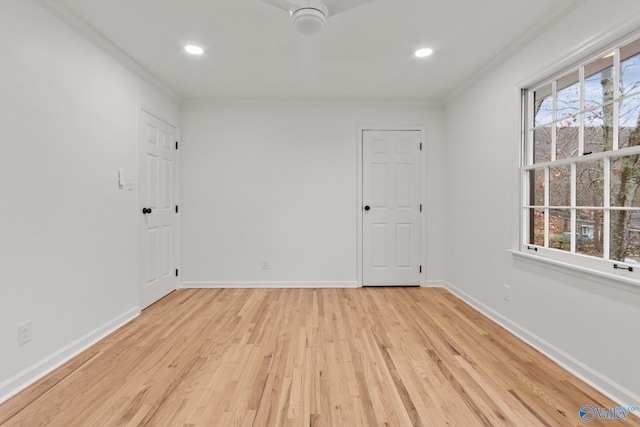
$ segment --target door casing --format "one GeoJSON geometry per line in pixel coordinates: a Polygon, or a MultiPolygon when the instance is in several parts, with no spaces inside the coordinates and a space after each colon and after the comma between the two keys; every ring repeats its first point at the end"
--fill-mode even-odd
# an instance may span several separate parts
{"type": "Polygon", "coordinates": [[[426,213],[428,208],[427,199],[427,163],[427,158],[426,127],[423,125],[359,125],[357,131],[357,202],[356,206],[357,218],[357,287],[363,287],[363,163],[363,132],[368,131],[419,131],[421,135],[421,140],[423,144],[423,148],[420,152],[420,161],[422,170],[421,197],[423,208],[420,216],[421,224],[421,233],[420,240],[422,272],[419,285],[423,288],[426,284],[426,277],[427,273],[426,262],[427,253],[426,248],[426,213]]]}
{"type": "MultiPolygon", "coordinates": [[[[146,228],[144,217],[141,211],[145,202],[142,192],[143,186],[143,180],[147,179],[144,173],[145,169],[142,164],[144,160],[145,149],[143,147],[143,123],[147,115],[175,129],[174,141],[171,141],[172,146],[179,141],[179,127],[169,121],[163,118],[145,106],[140,105],[137,114],[137,148],[138,156],[137,165],[138,169],[137,196],[138,196],[136,213],[138,220],[138,284],[139,306],[142,310],[154,302],[145,301],[144,294],[144,288],[146,285],[144,275],[144,268],[145,256],[149,256],[145,251],[145,244],[143,234],[146,228]]],[[[172,270],[179,271],[180,259],[180,229],[179,212],[175,212],[172,255],[173,263],[172,270]]],[[[179,154],[179,150],[174,147],[174,160],[172,181],[173,205],[178,207],[180,198],[178,181],[180,168],[179,154]]],[[[171,286],[167,293],[171,292],[179,287],[179,277],[175,273],[171,286]]]]}

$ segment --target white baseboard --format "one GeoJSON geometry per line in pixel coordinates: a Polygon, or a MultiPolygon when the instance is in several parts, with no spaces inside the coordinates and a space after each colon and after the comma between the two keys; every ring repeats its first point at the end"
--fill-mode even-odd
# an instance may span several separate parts
{"type": "Polygon", "coordinates": [[[179,288],[353,288],[358,287],[357,282],[353,281],[342,282],[336,281],[287,281],[274,282],[266,281],[182,281],[179,288]]]}
{"type": "Polygon", "coordinates": [[[443,280],[426,280],[423,286],[422,287],[428,288],[432,287],[437,288],[447,288],[448,283],[443,280]]]}
{"type": "MultiPolygon", "coordinates": [[[[445,282],[445,288],[492,320],[555,362],[566,370],[619,404],[624,407],[637,407],[640,400],[640,396],[631,391],[548,342],[494,310],[450,283],[445,282]]],[[[631,413],[635,415],[640,415],[636,412],[631,413]]],[[[584,402],[589,405],[592,402],[584,402]]]]}
{"type": "Polygon", "coordinates": [[[0,403],[5,401],[57,368],[138,316],[140,312],[139,306],[131,309],[100,327],[92,331],[75,341],[57,351],[0,384],[0,403]]]}

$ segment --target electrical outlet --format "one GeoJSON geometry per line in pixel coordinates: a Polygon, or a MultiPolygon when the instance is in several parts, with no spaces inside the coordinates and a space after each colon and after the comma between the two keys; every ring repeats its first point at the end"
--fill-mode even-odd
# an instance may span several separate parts
{"type": "Polygon", "coordinates": [[[511,291],[511,287],[508,285],[504,284],[503,287],[503,296],[505,301],[510,302],[511,300],[511,294],[510,296],[511,291]]]}
{"type": "Polygon", "coordinates": [[[267,260],[263,260],[262,263],[262,269],[267,270],[269,269],[269,265],[267,260]]]}
{"type": "Polygon", "coordinates": [[[18,326],[18,331],[19,345],[22,345],[32,340],[32,324],[30,320],[19,325],[18,326]]]}

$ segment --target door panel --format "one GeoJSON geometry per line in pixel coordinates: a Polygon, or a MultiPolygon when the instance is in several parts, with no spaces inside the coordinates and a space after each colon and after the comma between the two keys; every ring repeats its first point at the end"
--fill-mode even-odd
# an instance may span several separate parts
{"type": "Polygon", "coordinates": [[[140,128],[139,153],[140,162],[139,181],[140,198],[139,213],[141,218],[140,233],[140,296],[142,308],[146,307],[176,289],[177,281],[175,276],[176,242],[176,218],[174,197],[176,185],[175,178],[175,154],[174,143],[176,139],[176,128],[141,109],[139,118],[140,128]],[[143,213],[143,208],[151,209],[151,213],[143,213]]]}
{"type": "Polygon", "coordinates": [[[387,184],[388,182],[388,164],[372,164],[372,181],[373,179],[371,190],[373,197],[373,208],[387,208],[388,192],[387,184]]]}
{"type": "Polygon", "coordinates": [[[387,224],[380,224],[372,223],[370,228],[372,236],[371,237],[372,242],[371,247],[372,268],[388,268],[387,262],[389,258],[387,252],[388,247],[387,242],[387,224]]]}
{"type": "Polygon", "coordinates": [[[412,206],[412,164],[396,164],[396,178],[395,182],[396,200],[397,201],[396,206],[399,209],[410,209],[412,206]]]}
{"type": "Polygon", "coordinates": [[[173,243],[173,239],[174,231],[173,226],[169,225],[162,226],[162,260],[161,264],[163,268],[162,274],[162,278],[167,278],[173,274],[175,278],[175,274],[172,270],[174,265],[173,260],[173,254],[172,254],[174,246],[173,243]]]}
{"type": "Polygon", "coordinates": [[[173,161],[169,159],[163,158],[163,171],[164,181],[162,185],[163,191],[163,199],[162,207],[166,210],[172,208],[173,200],[173,179],[174,181],[173,172],[174,168],[173,161]]]}
{"type": "Polygon", "coordinates": [[[157,209],[158,205],[157,201],[158,199],[158,160],[157,156],[151,153],[146,153],[147,159],[147,183],[146,200],[143,201],[146,207],[154,209],[157,209]]]}
{"type": "Polygon", "coordinates": [[[421,158],[420,153],[421,131],[363,131],[363,206],[369,206],[368,210],[363,209],[363,285],[370,286],[419,285],[420,281],[421,185],[421,158]]]}
{"type": "Polygon", "coordinates": [[[396,268],[411,268],[412,264],[412,247],[413,229],[412,224],[396,224],[396,268]]]}
{"type": "Polygon", "coordinates": [[[147,227],[147,238],[142,250],[146,250],[147,254],[146,253],[147,262],[143,264],[144,282],[147,286],[152,285],[159,281],[158,268],[158,259],[159,235],[157,227],[147,227]]]}

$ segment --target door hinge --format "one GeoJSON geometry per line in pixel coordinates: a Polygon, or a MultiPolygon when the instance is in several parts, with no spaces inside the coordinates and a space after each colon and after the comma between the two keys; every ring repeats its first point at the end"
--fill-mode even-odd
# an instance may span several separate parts
{"type": "Polygon", "coordinates": [[[420,266],[419,269],[419,273],[422,273],[422,266],[420,266]]]}
{"type": "Polygon", "coordinates": [[[420,211],[421,213],[423,209],[423,205],[421,204],[420,204],[420,211]]]}
{"type": "Polygon", "coordinates": [[[179,144],[177,140],[175,143],[175,149],[178,150],[178,149],[179,144]]]}
{"type": "Polygon", "coordinates": [[[421,152],[423,148],[423,144],[421,141],[420,146],[420,150],[421,152]]]}
{"type": "Polygon", "coordinates": [[[179,212],[179,208],[177,204],[175,207],[175,212],[178,213],[179,212]]]}
{"type": "Polygon", "coordinates": [[[175,276],[178,277],[179,275],[179,271],[177,268],[175,271],[175,276]]]}

